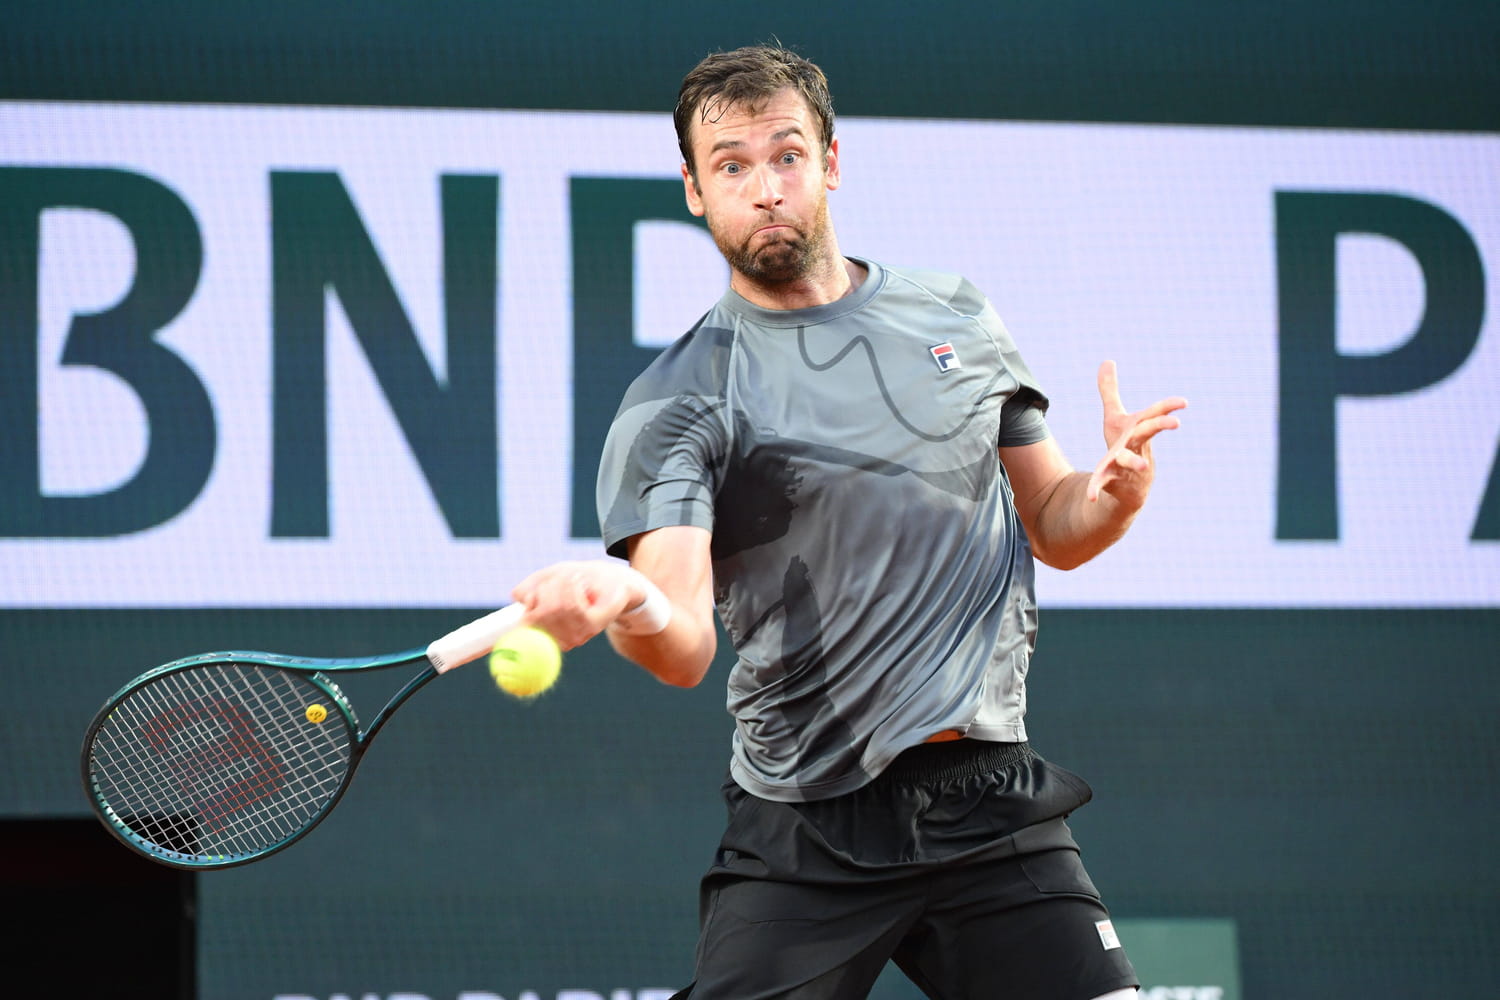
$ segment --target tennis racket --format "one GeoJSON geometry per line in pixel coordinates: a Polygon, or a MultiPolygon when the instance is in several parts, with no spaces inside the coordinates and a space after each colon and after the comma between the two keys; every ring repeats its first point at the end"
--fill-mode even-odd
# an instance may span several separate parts
{"type": "Polygon", "coordinates": [[[193,870],[225,868],[258,860],[294,844],[327,816],[349,785],[357,765],[373,738],[399,707],[436,676],[486,654],[522,618],[523,606],[514,604],[469,623],[421,648],[367,659],[317,659],[248,651],[209,652],[162,664],[131,681],[107,701],[89,726],[82,750],[82,776],[90,804],[107,828],[128,847],[164,865],[193,870]],[[424,668],[395,693],[363,731],[346,696],[328,675],[418,665],[424,668]]]}

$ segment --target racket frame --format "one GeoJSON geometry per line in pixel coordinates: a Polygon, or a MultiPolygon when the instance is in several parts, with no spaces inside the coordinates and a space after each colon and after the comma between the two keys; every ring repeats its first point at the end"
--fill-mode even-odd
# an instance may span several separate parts
{"type": "Polygon", "coordinates": [[[196,871],[228,868],[252,862],[287,848],[315,828],[332,810],[351,783],[355,771],[371,741],[399,707],[436,676],[481,656],[505,633],[516,625],[524,610],[520,605],[510,605],[456,629],[427,646],[374,657],[334,658],[310,658],[261,651],[233,650],[195,654],[154,667],[130,681],[107,699],[86,730],[80,760],[82,781],[92,809],[113,836],[135,852],[168,866],[196,871]],[[137,691],[168,676],[202,668],[235,664],[294,673],[324,693],[342,718],[349,735],[349,761],[337,786],[298,828],[274,844],[230,856],[187,853],[170,849],[140,834],[104,800],[93,766],[96,737],[118,708],[137,691]],[[363,730],[351,702],[330,675],[371,671],[424,663],[424,667],[392,695],[363,730]]]}

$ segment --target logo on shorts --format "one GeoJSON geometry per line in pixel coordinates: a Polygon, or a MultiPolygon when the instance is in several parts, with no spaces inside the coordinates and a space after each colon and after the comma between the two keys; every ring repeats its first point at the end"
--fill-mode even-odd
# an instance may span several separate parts
{"type": "Polygon", "coordinates": [[[1106,919],[1095,923],[1104,950],[1116,949],[1121,947],[1121,942],[1112,924],[1112,920],[1106,919]]]}
{"type": "Polygon", "coordinates": [[[961,364],[951,343],[945,342],[928,348],[930,353],[942,373],[961,368],[961,364]]]}

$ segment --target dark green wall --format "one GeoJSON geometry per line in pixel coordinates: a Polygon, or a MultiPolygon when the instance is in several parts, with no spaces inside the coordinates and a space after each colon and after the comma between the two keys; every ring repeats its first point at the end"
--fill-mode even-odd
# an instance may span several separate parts
{"type": "MultiPolygon", "coordinates": [[[[1092,782],[1097,798],[1072,819],[1094,875],[1120,917],[1230,917],[1238,923],[1246,997],[1318,998],[1483,995],[1500,973],[1500,870],[1489,857],[1500,814],[1493,783],[1500,768],[1499,614],[1494,611],[1056,611],[1046,612],[1031,682],[1033,742],[1092,782]]],[[[673,985],[689,972],[697,877],[708,861],[722,815],[716,792],[727,761],[728,721],[723,711],[724,662],[694,691],[669,690],[598,646],[571,653],[563,681],[545,701],[525,706],[502,698],[478,668],[426,688],[379,737],[344,803],[316,833],[270,862],[200,877],[204,996],[257,998],[296,987],[326,995],[380,982],[457,990],[488,984],[510,1000],[524,988],[673,985]],[[296,956],[308,934],[323,958],[310,966],[296,956]],[[555,982],[558,967],[572,969],[575,982],[555,982]]],[[[104,697],[136,669],[206,648],[263,648],[331,656],[418,645],[474,611],[174,611],[4,612],[9,699],[0,752],[10,813],[67,814],[84,809],[76,775],[77,740],[104,697]],[[44,669],[16,669],[24,654],[47,657],[44,669]]],[[[357,707],[370,714],[402,677],[370,675],[347,684],[357,707]]]]}
{"type": "Polygon", "coordinates": [[[392,0],[355,3],[256,2],[115,4],[92,0],[23,0],[9,5],[0,41],[0,96],[32,98],[662,111],[671,107],[680,76],[708,51],[777,37],[818,61],[832,76],[840,112],[866,116],[1261,124],[1491,131],[1500,126],[1500,9],[1486,0],[1275,0],[1259,3],[1079,0],[1009,2],[867,0],[857,5],[768,2],[739,5],[668,3],[609,4],[586,0],[534,4],[465,0],[430,5],[392,0]]]}

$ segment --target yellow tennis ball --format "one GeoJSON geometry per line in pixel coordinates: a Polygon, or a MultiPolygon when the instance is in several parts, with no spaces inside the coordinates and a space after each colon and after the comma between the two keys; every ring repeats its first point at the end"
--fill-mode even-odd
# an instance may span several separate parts
{"type": "Polygon", "coordinates": [[[305,712],[305,716],[310,723],[317,724],[323,722],[327,716],[327,710],[320,704],[314,703],[307,706],[305,712]]]}
{"type": "Polygon", "coordinates": [[[561,651],[555,640],[543,630],[528,626],[511,630],[496,643],[489,657],[489,669],[497,685],[511,695],[522,698],[534,697],[548,690],[558,678],[561,666],[561,651]]]}

